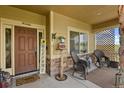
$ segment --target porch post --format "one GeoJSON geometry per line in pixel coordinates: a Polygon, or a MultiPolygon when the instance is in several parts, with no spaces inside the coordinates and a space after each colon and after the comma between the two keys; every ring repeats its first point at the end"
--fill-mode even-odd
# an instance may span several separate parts
{"type": "Polygon", "coordinates": [[[121,70],[123,70],[124,72],[124,5],[120,5],[118,8],[119,19],[120,29],[120,46],[119,50],[120,64],[121,70]]]}

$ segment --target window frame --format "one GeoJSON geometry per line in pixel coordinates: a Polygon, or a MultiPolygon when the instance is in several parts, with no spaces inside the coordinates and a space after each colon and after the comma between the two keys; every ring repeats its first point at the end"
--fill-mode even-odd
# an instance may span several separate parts
{"type": "Polygon", "coordinates": [[[73,31],[75,32],[87,34],[87,43],[88,41],[87,46],[87,53],[89,53],[89,31],[82,29],[77,28],[69,26],[68,29],[68,52],[70,55],[70,32],[73,31]]]}

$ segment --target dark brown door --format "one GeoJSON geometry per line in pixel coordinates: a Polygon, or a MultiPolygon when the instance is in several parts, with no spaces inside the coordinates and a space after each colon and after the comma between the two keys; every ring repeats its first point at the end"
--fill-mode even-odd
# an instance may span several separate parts
{"type": "Polygon", "coordinates": [[[37,60],[35,59],[37,59],[36,55],[37,45],[37,30],[33,28],[29,28],[17,26],[15,26],[15,70],[16,74],[24,73],[27,72],[36,70],[37,60]]]}

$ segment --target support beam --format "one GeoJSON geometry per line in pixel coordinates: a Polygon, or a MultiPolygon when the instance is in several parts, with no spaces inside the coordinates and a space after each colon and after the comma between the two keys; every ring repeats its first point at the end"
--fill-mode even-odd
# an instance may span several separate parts
{"type": "Polygon", "coordinates": [[[124,71],[124,5],[120,5],[118,8],[119,19],[120,29],[120,47],[119,51],[120,61],[120,66],[123,71],[124,71]]]}

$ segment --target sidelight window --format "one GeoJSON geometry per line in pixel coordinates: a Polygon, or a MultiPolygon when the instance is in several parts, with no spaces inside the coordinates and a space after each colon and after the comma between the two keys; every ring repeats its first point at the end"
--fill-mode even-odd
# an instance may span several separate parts
{"type": "Polygon", "coordinates": [[[11,68],[11,29],[10,28],[6,28],[5,31],[5,44],[6,58],[6,68],[11,68]]]}

